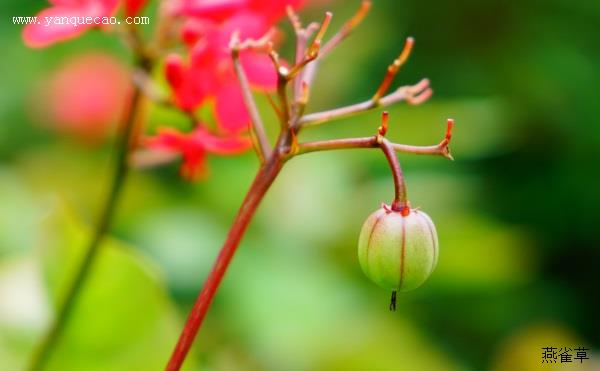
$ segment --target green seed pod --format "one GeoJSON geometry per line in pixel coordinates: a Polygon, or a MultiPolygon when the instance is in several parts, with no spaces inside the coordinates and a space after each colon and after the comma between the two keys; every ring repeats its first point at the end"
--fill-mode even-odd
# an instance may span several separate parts
{"type": "MultiPolygon", "coordinates": [[[[438,255],[438,241],[435,227],[428,215],[418,210],[406,208],[401,211],[394,211],[386,205],[382,205],[382,207],[369,216],[362,228],[359,239],[358,248],[358,256],[361,267],[366,276],[383,288],[395,291],[408,291],[416,288],[423,284],[431,274],[437,263],[438,255]]],[[[395,307],[395,292],[391,300],[395,307]]]]}

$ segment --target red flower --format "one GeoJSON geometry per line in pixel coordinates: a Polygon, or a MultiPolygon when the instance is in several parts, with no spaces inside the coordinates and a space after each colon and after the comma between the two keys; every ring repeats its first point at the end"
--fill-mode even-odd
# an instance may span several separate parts
{"type": "Polygon", "coordinates": [[[206,155],[210,153],[220,155],[233,155],[242,153],[251,147],[252,143],[248,138],[235,136],[222,137],[214,135],[201,125],[198,125],[191,133],[182,133],[172,128],[160,128],[157,135],[146,140],[146,146],[151,149],[155,150],[181,154],[183,158],[183,162],[180,170],[183,177],[188,180],[197,180],[206,174],[205,161],[206,155]]]}
{"type": "Polygon", "coordinates": [[[108,17],[114,14],[120,1],[116,0],[49,0],[52,6],[44,10],[37,14],[38,20],[38,24],[28,24],[23,30],[23,37],[26,45],[34,48],[45,47],[57,42],[74,38],[79,36],[89,29],[98,25],[94,24],[87,24],[80,18],[92,17],[92,20],[97,17],[108,17]],[[67,17],[68,22],[63,22],[62,17],[67,17]],[[61,24],[56,23],[59,19],[61,24]],[[72,21],[77,24],[71,24],[72,21]]]}
{"type": "MultiPolygon", "coordinates": [[[[190,17],[184,25],[182,35],[183,41],[191,48],[188,64],[180,56],[172,55],[167,59],[166,68],[167,80],[173,89],[176,103],[184,110],[194,110],[209,99],[214,99],[214,113],[221,128],[227,132],[234,133],[244,130],[250,120],[234,70],[229,49],[229,44],[233,33],[239,31],[241,40],[249,38],[257,39],[263,36],[273,27],[276,20],[284,14],[286,5],[299,6],[301,2],[297,0],[275,1],[241,0],[202,1],[198,0],[186,0],[181,5],[180,12],[190,17]]],[[[252,86],[266,90],[275,90],[277,77],[276,72],[269,58],[266,54],[248,50],[240,53],[240,60],[252,86]]]]}

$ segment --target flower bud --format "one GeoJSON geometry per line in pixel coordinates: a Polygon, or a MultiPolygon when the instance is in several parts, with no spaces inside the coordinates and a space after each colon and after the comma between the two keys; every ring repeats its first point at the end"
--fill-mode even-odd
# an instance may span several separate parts
{"type": "Polygon", "coordinates": [[[366,276],[383,288],[390,289],[394,291],[408,291],[416,288],[423,284],[430,275],[437,264],[438,254],[438,240],[435,227],[428,215],[416,209],[407,208],[396,212],[386,205],[382,205],[380,209],[371,214],[365,222],[360,233],[358,248],[358,256],[361,267],[366,276]]]}

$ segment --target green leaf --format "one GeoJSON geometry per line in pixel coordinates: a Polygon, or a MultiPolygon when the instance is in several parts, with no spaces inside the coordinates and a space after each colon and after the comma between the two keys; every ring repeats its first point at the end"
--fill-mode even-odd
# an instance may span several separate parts
{"type": "MultiPolygon", "coordinates": [[[[172,305],[166,292],[160,272],[147,260],[123,243],[109,237],[102,246],[83,291],[76,303],[63,335],[48,363],[48,370],[162,370],[177,339],[179,325],[172,305]]],[[[42,264],[53,303],[62,298],[84,252],[84,247],[91,235],[65,208],[60,208],[47,225],[45,243],[42,250],[42,264]]]]}

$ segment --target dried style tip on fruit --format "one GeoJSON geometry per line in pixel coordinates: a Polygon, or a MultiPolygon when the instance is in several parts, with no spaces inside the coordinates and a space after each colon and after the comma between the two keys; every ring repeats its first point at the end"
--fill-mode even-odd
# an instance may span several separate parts
{"type": "Polygon", "coordinates": [[[395,291],[409,291],[422,285],[430,275],[436,266],[438,257],[438,240],[435,227],[428,215],[418,209],[410,209],[407,215],[399,211],[394,211],[390,206],[382,205],[382,207],[369,216],[362,228],[359,239],[358,248],[358,256],[361,267],[366,276],[380,286],[394,291],[391,308],[395,310],[395,291]]]}

